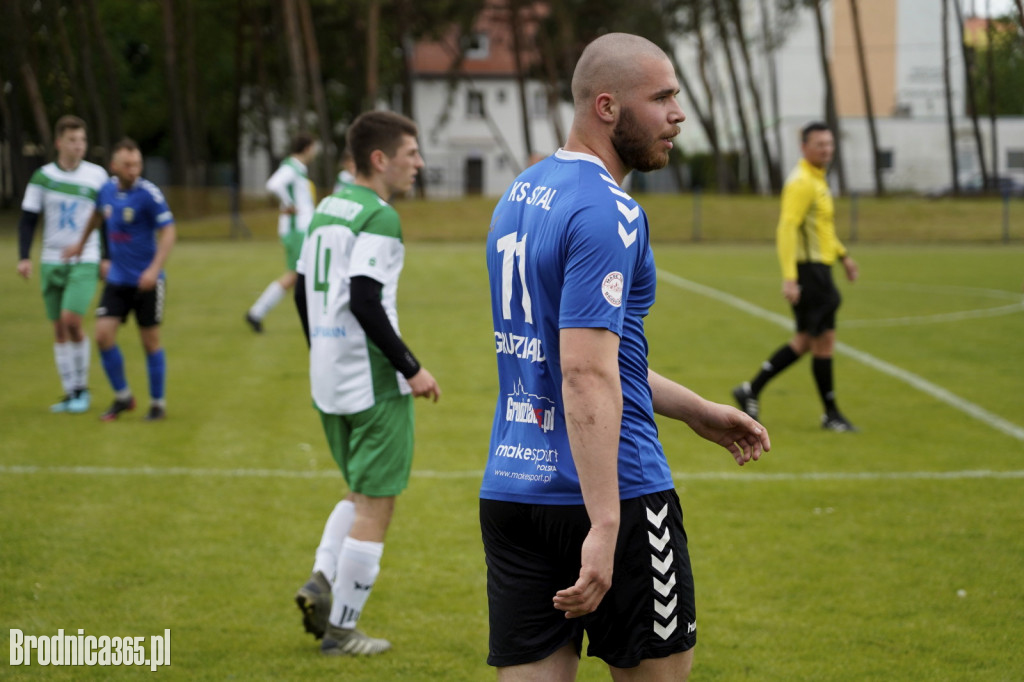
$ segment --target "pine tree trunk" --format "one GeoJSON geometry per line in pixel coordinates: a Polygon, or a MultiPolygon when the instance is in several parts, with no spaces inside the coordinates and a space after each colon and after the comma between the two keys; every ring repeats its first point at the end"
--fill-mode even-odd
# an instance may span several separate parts
{"type": "Polygon", "coordinates": [[[949,3],[959,0],[942,0],[942,23],[943,71],[947,128],[951,168],[953,195],[960,195],[959,172],[957,153],[950,68],[950,54],[948,30],[949,26],[949,3]]]}
{"type": "Polygon", "coordinates": [[[964,24],[963,17],[959,2],[953,3],[957,20],[959,41],[965,69],[965,79],[967,90],[967,106],[972,122],[973,131],[982,174],[982,184],[983,188],[989,188],[990,184],[988,170],[985,158],[984,146],[982,140],[976,102],[973,62],[964,38],[964,24]]]}
{"type": "Polygon", "coordinates": [[[747,180],[751,190],[755,193],[760,192],[760,184],[743,102],[739,77],[736,69],[732,52],[730,35],[721,7],[722,0],[712,0],[712,7],[714,19],[721,41],[721,47],[725,55],[730,81],[730,85],[735,103],[735,113],[739,121],[747,171],[747,180]]]}
{"type": "Polygon", "coordinates": [[[873,167],[876,195],[881,196],[885,194],[881,165],[880,152],[871,96],[871,92],[868,71],[864,51],[863,39],[859,17],[857,0],[849,0],[851,8],[856,48],[861,79],[862,90],[865,103],[866,113],[872,150],[873,167]]]}
{"type": "Polygon", "coordinates": [[[309,0],[297,0],[300,22],[304,41],[314,104],[317,112],[318,131],[322,148],[321,159],[321,184],[329,188],[333,187],[336,158],[336,151],[331,130],[331,123],[324,89],[319,57],[319,52],[309,0]]]}
{"type": "Polygon", "coordinates": [[[835,104],[834,90],[827,44],[821,10],[821,0],[810,0],[814,13],[818,38],[819,52],[826,92],[825,97],[826,123],[833,132],[835,149],[832,167],[835,169],[840,195],[846,195],[846,181],[842,156],[842,134],[835,104]]]}
{"type": "Polygon", "coordinates": [[[189,143],[184,110],[178,80],[178,63],[175,24],[175,12],[173,0],[161,0],[163,18],[164,60],[169,113],[173,145],[171,153],[173,184],[191,186],[189,143]]]}

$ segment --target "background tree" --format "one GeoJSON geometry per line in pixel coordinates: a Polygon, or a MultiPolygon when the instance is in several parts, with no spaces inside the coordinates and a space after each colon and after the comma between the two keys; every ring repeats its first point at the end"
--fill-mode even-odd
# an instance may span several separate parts
{"type": "Polygon", "coordinates": [[[836,174],[840,194],[846,194],[846,182],[842,154],[842,133],[837,114],[830,60],[828,56],[828,48],[821,8],[821,0],[805,0],[813,12],[817,34],[819,50],[819,58],[821,63],[823,79],[825,84],[825,101],[826,123],[834,133],[835,149],[832,167],[836,174]]]}
{"type": "Polygon", "coordinates": [[[865,53],[857,0],[849,0],[860,76],[872,151],[873,170],[876,194],[880,196],[885,193],[881,164],[881,157],[871,95],[870,82],[865,53]]]}
{"type": "Polygon", "coordinates": [[[966,43],[965,36],[963,15],[959,2],[953,2],[958,29],[958,36],[965,69],[965,82],[967,93],[966,99],[968,112],[971,119],[982,180],[982,186],[986,189],[990,188],[989,174],[985,158],[985,152],[980,130],[979,117],[976,94],[973,52],[966,43]]]}
{"type": "Polygon", "coordinates": [[[945,107],[951,170],[951,180],[954,195],[959,195],[960,191],[959,172],[959,166],[957,152],[953,98],[950,69],[951,57],[949,45],[949,4],[959,0],[942,0],[941,26],[943,53],[943,75],[945,98],[945,107]]]}

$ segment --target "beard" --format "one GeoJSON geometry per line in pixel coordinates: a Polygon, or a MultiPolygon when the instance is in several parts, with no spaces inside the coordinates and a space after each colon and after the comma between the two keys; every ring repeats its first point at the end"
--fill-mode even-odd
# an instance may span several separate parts
{"type": "Polygon", "coordinates": [[[646,172],[662,168],[667,165],[669,157],[668,150],[658,150],[653,148],[654,143],[661,138],[652,139],[651,135],[641,127],[631,110],[623,106],[620,117],[613,130],[611,140],[613,146],[625,166],[642,172],[646,172]]]}

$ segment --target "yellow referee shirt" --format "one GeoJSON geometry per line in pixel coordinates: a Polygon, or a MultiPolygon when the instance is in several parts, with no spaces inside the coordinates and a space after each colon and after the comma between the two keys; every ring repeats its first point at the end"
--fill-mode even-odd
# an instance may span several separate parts
{"type": "Polygon", "coordinates": [[[833,200],[823,171],[802,158],[787,179],[782,192],[780,219],[777,228],[777,250],[784,280],[797,280],[797,263],[814,262],[830,265],[848,253],[835,233],[833,200]]]}

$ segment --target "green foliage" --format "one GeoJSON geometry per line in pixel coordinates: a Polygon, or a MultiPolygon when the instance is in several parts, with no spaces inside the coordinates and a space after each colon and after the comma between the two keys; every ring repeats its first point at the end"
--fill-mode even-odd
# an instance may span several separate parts
{"type": "MultiPolygon", "coordinates": [[[[417,454],[410,488],[399,499],[381,574],[360,626],[393,640],[395,651],[371,660],[321,660],[290,598],[308,573],[324,519],[343,490],[309,401],[305,346],[289,300],[271,312],[265,335],[253,335],[241,318],[245,309],[280,268],[280,250],[269,226],[254,242],[199,239],[200,234],[228,234],[228,224],[189,225],[169,264],[169,296],[164,338],[168,356],[169,420],[147,425],[138,410],[109,425],[95,418],[112,397],[95,356],[92,371],[94,409],[84,416],[49,415],[45,407],[60,393],[36,280],[26,284],[9,271],[0,281],[5,391],[0,391],[0,517],[0,599],[4,615],[0,638],[13,626],[33,635],[83,629],[92,634],[148,636],[172,628],[173,659],[160,676],[183,680],[274,680],[337,676],[349,680],[488,680],[495,675],[486,665],[485,571],[476,518],[476,493],[486,453],[495,396],[494,362],[483,251],[490,202],[399,203],[410,238],[399,300],[403,335],[445,391],[438,405],[417,401],[417,454]],[[428,243],[421,239],[442,234],[467,243],[428,243]]],[[[1024,553],[1020,441],[842,352],[835,361],[839,401],[862,434],[824,434],[806,360],[782,376],[761,397],[774,451],[745,469],[677,423],[660,421],[661,436],[679,485],[697,580],[700,639],[692,681],[1017,680],[1024,672],[1024,654],[1016,641],[1024,599],[1019,572],[1024,553]],[[1006,472],[1006,477],[956,477],[962,471],[1006,472]]],[[[1022,311],[971,318],[971,314],[1020,302],[1021,246],[858,245],[862,281],[843,285],[840,340],[923,378],[1021,427],[1024,356],[1019,352],[1022,311]]],[[[662,279],[647,326],[653,368],[719,401],[788,336],[783,328],[662,279]]],[[[767,241],[748,245],[671,243],[668,237],[654,244],[659,268],[785,317],[773,248],[767,241]]],[[[4,660],[4,679],[119,679],[133,672],[114,668],[10,668],[4,660]]],[[[130,384],[143,397],[147,379],[134,323],[119,332],[130,384]]],[[[721,217],[773,225],[769,202],[722,200],[721,217]]],[[[585,660],[579,680],[608,680],[600,661],[585,660]]],[[[9,230],[0,233],[0,258],[13,261],[15,240],[9,230]]],[[[662,224],[673,217],[667,204],[648,207],[662,224]]]]}
{"type": "Polygon", "coordinates": [[[992,45],[973,50],[971,64],[972,71],[975,82],[975,100],[978,114],[988,116],[992,111],[990,92],[995,91],[995,114],[1002,116],[1015,116],[1024,115],[1024,44],[1016,18],[1006,18],[996,21],[992,45]],[[989,78],[988,59],[990,50],[993,63],[993,79],[989,78]]]}

